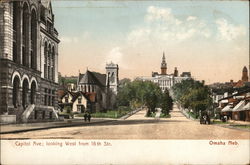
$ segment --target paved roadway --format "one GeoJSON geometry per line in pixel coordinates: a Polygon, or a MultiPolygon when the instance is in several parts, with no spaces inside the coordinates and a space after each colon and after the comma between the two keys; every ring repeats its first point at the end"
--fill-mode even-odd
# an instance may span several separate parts
{"type": "Polygon", "coordinates": [[[215,125],[201,125],[197,122],[185,118],[177,108],[173,108],[175,109],[171,113],[171,118],[167,119],[163,119],[145,118],[146,110],[142,110],[125,120],[121,120],[105,123],[96,124],[85,126],[81,126],[43,130],[11,134],[6,134],[0,135],[2,139],[24,139],[28,138],[33,139],[49,139],[53,138],[60,139],[221,139],[250,139],[250,132],[246,131],[238,130],[227,128],[220,127],[215,125]]]}

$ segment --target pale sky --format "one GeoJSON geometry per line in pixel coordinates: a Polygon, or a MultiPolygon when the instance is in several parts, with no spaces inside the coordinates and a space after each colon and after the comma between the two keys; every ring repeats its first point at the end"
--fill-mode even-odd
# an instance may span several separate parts
{"type": "Polygon", "coordinates": [[[112,61],[118,64],[120,68],[119,73],[120,79],[127,77],[132,79],[138,76],[150,76],[153,70],[160,72],[160,65],[163,52],[164,50],[168,68],[167,73],[172,74],[176,66],[180,72],[190,71],[195,79],[201,80],[205,80],[207,84],[215,82],[224,82],[232,79],[235,81],[241,80],[241,73],[244,66],[249,66],[249,1],[177,1],[179,2],[170,1],[76,1],[56,0],[52,2],[53,11],[55,15],[55,26],[59,33],[59,37],[61,41],[59,45],[59,71],[64,75],[78,75],[79,72],[84,73],[87,67],[92,71],[105,73],[105,63],[112,61]]]}

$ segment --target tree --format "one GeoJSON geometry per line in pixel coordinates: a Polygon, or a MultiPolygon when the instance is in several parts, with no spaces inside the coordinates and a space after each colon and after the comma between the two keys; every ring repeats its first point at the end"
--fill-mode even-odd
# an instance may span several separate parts
{"type": "Polygon", "coordinates": [[[154,84],[155,83],[148,81],[144,81],[136,80],[132,82],[128,82],[123,86],[119,88],[117,100],[119,106],[130,106],[133,108],[135,108],[139,106],[146,105],[148,108],[148,115],[155,111],[156,106],[160,103],[162,92],[161,94],[161,90],[158,85],[154,84]]]}
{"type": "Polygon", "coordinates": [[[199,112],[199,111],[203,111],[206,110],[211,107],[212,103],[212,99],[210,96],[210,91],[208,87],[202,82],[196,81],[192,79],[188,79],[190,80],[184,80],[180,83],[174,85],[172,89],[174,94],[174,100],[184,108],[192,109],[196,115],[197,117],[199,112]]]}
{"type": "Polygon", "coordinates": [[[168,115],[171,109],[172,111],[173,107],[173,100],[169,94],[169,92],[170,91],[166,90],[165,91],[162,95],[161,105],[162,111],[162,112],[164,115],[168,115]]]}

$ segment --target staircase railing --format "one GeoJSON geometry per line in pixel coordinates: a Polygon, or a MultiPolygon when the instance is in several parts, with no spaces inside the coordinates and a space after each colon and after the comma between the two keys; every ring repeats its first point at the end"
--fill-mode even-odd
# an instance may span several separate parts
{"type": "Polygon", "coordinates": [[[22,118],[22,122],[26,122],[24,123],[28,122],[28,119],[30,115],[35,108],[35,104],[30,104],[25,110],[22,115],[21,120],[22,118]]]}

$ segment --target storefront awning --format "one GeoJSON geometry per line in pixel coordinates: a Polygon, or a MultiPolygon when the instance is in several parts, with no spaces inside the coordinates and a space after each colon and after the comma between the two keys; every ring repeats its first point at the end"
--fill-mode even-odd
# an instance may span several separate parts
{"type": "Polygon", "coordinates": [[[249,102],[241,109],[245,110],[243,111],[250,110],[250,102],[249,102]]]}
{"type": "Polygon", "coordinates": [[[232,111],[232,110],[231,106],[233,105],[228,105],[224,107],[221,111],[222,112],[227,112],[232,111]]]}
{"type": "Polygon", "coordinates": [[[234,112],[241,111],[242,111],[244,106],[245,106],[245,101],[243,100],[241,101],[234,107],[232,111],[234,112]]]}

